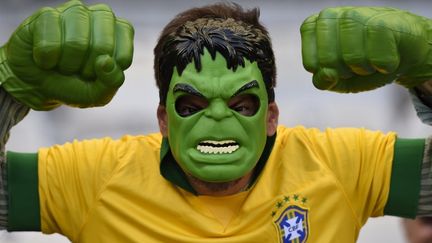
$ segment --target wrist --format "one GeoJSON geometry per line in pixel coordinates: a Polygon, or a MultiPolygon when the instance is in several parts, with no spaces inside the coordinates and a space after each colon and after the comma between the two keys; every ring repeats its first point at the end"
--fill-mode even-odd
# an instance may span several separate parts
{"type": "Polygon", "coordinates": [[[421,84],[417,86],[416,87],[419,91],[425,95],[432,96],[432,80],[428,80],[430,81],[426,81],[421,84]]]}
{"type": "Polygon", "coordinates": [[[0,128],[0,152],[4,151],[4,148],[9,136],[10,129],[23,119],[28,113],[30,109],[28,106],[24,105],[17,101],[10,95],[0,86],[0,115],[1,119],[0,128]]]}

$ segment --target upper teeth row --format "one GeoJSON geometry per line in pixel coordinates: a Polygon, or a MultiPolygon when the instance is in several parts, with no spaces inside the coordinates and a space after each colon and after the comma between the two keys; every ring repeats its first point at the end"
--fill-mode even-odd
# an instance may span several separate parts
{"type": "Polygon", "coordinates": [[[223,140],[219,141],[213,140],[203,140],[205,141],[201,141],[200,144],[206,143],[207,144],[223,145],[225,144],[236,143],[234,140],[223,140]]]}

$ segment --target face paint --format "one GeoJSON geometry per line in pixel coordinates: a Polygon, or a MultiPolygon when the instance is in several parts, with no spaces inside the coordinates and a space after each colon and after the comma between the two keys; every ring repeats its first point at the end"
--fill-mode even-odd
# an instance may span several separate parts
{"type": "Polygon", "coordinates": [[[226,61],[222,55],[217,53],[214,61],[206,49],[201,59],[202,68],[199,73],[195,68],[194,63],[188,64],[180,77],[175,69],[171,80],[167,98],[166,107],[168,119],[168,138],[173,156],[185,172],[204,181],[213,182],[223,182],[235,180],[245,175],[254,168],[262,153],[266,142],[266,121],[268,104],[267,95],[261,72],[258,67],[256,62],[252,63],[245,59],[245,67],[239,66],[235,71],[228,69],[226,61]]]}

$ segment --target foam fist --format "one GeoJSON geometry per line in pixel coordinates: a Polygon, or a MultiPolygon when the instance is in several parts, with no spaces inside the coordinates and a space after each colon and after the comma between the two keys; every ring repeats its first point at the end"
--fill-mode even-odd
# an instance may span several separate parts
{"type": "Polygon", "coordinates": [[[0,77],[4,88],[19,101],[36,110],[50,110],[62,104],[80,107],[88,107],[104,105],[110,101],[124,80],[124,71],[131,65],[133,53],[133,28],[126,20],[117,18],[108,6],[102,4],[86,6],[77,0],[72,0],[56,8],[42,8],[23,22],[17,29],[6,44],[0,50],[0,77]]]}
{"type": "Polygon", "coordinates": [[[305,20],[301,27],[303,64],[306,70],[313,73],[313,83],[317,88],[340,92],[357,92],[374,89],[394,81],[408,88],[416,86],[432,78],[431,41],[431,20],[398,9],[378,7],[341,7],[326,9],[315,15],[311,16],[305,20]]]}

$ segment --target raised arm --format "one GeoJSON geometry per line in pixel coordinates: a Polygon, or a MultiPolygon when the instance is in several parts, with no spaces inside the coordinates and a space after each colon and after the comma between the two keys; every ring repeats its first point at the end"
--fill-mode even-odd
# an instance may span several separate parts
{"type": "Polygon", "coordinates": [[[82,108],[106,105],[110,101],[124,81],[124,71],[132,64],[134,28],[125,20],[116,17],[109,6],[101,4],[89,6],[85,6],[79,0],[72,0],[56,8],[42,8],[24,21],[16,30],[5,45],[0,48],[0,161],[1,168],[0,185],[0,230],[7,225],[7,179],[5,155],[5,145],[9,136],[9,130],[27,114],[30,108],[36,110],[51,110],[63,104],[82,108]]]}
{"type": "MultiPolygon", "coordinates": [[[[432,20],[402,10],[380,7],[342,7],[326,9],[306,19],[301,27],[303,63],[306,70],[313,73],[313,84],[320,89],[345,93],[371,90],[393,82],[397,83],[411,89],[416,107],[422,120],[430,124],[432,120],[429,98],[432,90],[429,83],[432,78],[431,32],[432,28],[432,20]]],[[[395,215],[409,217],[432,214],[431,198],[432,190],[429,182],[432,177],[431,149],[431,139],[425,139],[423,154],[408,147],[417,147],[405,142],[397,142],[395,148],[395,157],[403,157],[405,161],[393,161],[390,193],[386,209],[393,208],[385,212],[395,215]],[[403,173],[403,168],[413,171],[411,178],[403,173]],[[422,158],[418,159],[412,158],[419,154],[422,158]],[[406,198],[410,198],[411,202],[406,203],[406,198]]]]}

